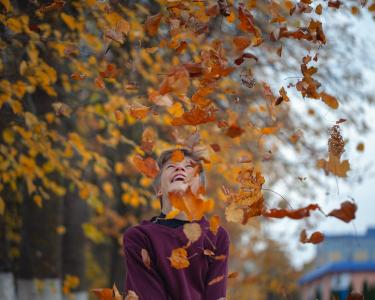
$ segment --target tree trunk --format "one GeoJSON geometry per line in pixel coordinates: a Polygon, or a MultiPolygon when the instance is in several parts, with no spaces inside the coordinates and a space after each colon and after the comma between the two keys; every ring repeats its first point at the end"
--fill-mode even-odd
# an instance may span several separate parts
{"type": "MultiPolygon", "coordinates": [[[[84,200],[80,199],[75,190],[71,192],[69,188],[64,200],[64,219],[65,233],[63,237],[62,264],[63,278],[68,275],[75,276],[80,279],[79,285],[70,292],[74,295],[76,300],[84,300],[88,299],[87,286],[85,275],[85,251],[87,251],[86,238],[83,231],[82,226],[83,223],[87,222],[89,214],[89,209],[87,204],[84,200]]],[[[64,296],[64,299],[69,299],[69,296],[64,296]]]]}

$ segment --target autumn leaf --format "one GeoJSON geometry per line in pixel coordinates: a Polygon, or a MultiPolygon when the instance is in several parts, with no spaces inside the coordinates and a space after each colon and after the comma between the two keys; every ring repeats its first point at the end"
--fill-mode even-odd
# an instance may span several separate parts
{"type": "Polygon", "coordinates": [[[210,227],[209,227],[212,232],[216,235],[219,227],[220,225],[220,217],[217,215],[213,215],[210,219],[209,221],[210,227]]]}
{"type": "Polygon", "coordinates": [[[164,79],[159,88],[159,93],[162,95],[173,92],[177,95],[181,95],[186,94],[186,92],[188,88],[190,83],[189,78],[189,74],[187,70],[183,65],[178,65],[180,66],[173,67],[168,73],[166,78],[164,79]]]}
{"type": "Polygon", "coordinates": [[[251,41],[250,37],[246,36],[238,36],[233,38],[233,42],[235,46],[237,51],[242,51],[248,47],[251,43],[251,41]]]}
{"type": "Polygon", "coordinates": [[[143,132],[142,135],[141,146],[142,150],[149,154],[151,154],[154,147],[155,142],[156,138],[156,132],[151,127],[147,127],[143,132]]]}
{"type": "Polygon", "coordinates": [[[199,239],[202,233],[202,231],[201,227],[198,223],[194,222],[192,223],[187,223],[183,225],[183,231],[187,238],[193,243],[199,239]]]}
{"type": "Polygon", "coordinates": [[[129,112],[131,116],[139,120],[145,119],[148,114],[150,110],[150,107],[142,106],[138,106],[133,105],[129,106],[129,112]]]}
{"type": "Polygon", "coordinates": [[[264,217],[281,218],[288,217],[292,219],[300,219],[305,218],[310,216],[310,212],[316,210],[321,210],[320,206],[316,204],[309,204],[308,206],[295,210],[277,209],[273,208],[268,210],[263,211],[262,214],[264,217]]]}
{"type": "Polygon", "coordinates": [[[255,60],[256,61],[258,61],[258,58],[254,55],[250,53],[244,53],[243,55],[234,60],[234,62],[236,65],[240,65],[244,62],[245,58],[251,59],[249,58],[251,58],[255,60]]]}
{"type": "Polygon", "coordinates": [[[219,275],[221,276],[218,276],[208,282],[208,285],[212,285],[217,283],[223,280],[225,276],[223,275],[219,275]]]}
{"type": "Polygon", "coordinates": [[[320,243],[324,240],[324,236],[321,232],[317,231],[313,233],[312,234],[308,239],[306,232],[306,231],[307,230],[303,229],[300,234],[300,241],[303,243],[309,243],[316,244],[320,243]]]}
{"type": "Polygon", "coordinates": [[[151,260],[147,250],[143,248],[141,250],[141,254],[142,260],[145,266],[150,270],[151,270],[151,260]]]}
{"type": "Polygon", "coordinates": [[[148,35],[153,36],[157,35],[157,34],[161,19],[162,19],[163,15],[159,12],[158,14],[150,16],[147,17],[145,24],[145,29],[148,35]]]}
{"type": "Polygon", "coordinates": [[[168,193],[169,198],[172,206],[186,213],[187,216],[190,221],[195,220],[200,220],[206,212],[210,212],[213,207],[213,200],[204,200],[199,197],[199,192],[196,196],[191,190],[190,185],[185,192],[177,191],[172,191],[168,193]]]}
{"type": "Polygon", "coordinates": [[[232,124],[232,125],[228,127],[225,133],[225,135],[230,137],[233,138],[237,137],[241,135],[246,131],[240,127],[236,124],[232,124]]]}
{"type": "Polygon", "coordinates": [[[171,256],[167,258],[170,260],[171,266],[177,269],[182,269],[187,268],[190,264],[190,263],[187,257],[187,251],[183,248],[176,248],[178,249],[173,249],[172,252],[171,256]]]}
{"type": "Polygon", "coordinates": [[[133,162],[138,171],[139,171],[146,176],[150,178],[154,178],[158,175],[159,171],[159,168],[157,163],[153,158],[149,157],[145,159],[144,159],[138,154],[136,154],[133,159],[133,162]]]}
{"type": "Polygon", "coordinates": [[[348,223],[352,220],[355,219],[355,214],[357,209],[357,205],[353,202],[349,201],[344,201],[341,205],[339,209],[335,209],[331,211],[328,215],[328,216],[332,216],[337,218],[347,223],[348,223]]]}
{"type": "Polygon", "coordinates": [[[217,110],[213,108],[210,108],[202,109],[198,107],[195,107],[189,111],[185,112],[184,113],[181,117],[174,118],[171,122],[171,125],[177,126],[186,125],[191,125],[195,126],[201,124],[217,121],[216,120],[215,111],[217,110]]]}
{"type": "Polygon", "coordinates": [[[322,92],[319,94],[323,102],[327,104],[330,107],[334,109],[337,109],[339,105],[339,103],[336,99],[336,98],[324,92],[322,92]]]}
{"type": "Polygon", "coordinates": [[[346,160],[340,161],[340,160],[337,156],[330,154],[329,156],[329,160],[327,161],[323,159],[318,160],[317,163],[317,167],[320,168],[324,169],[327,173],[331,173],[337,176],[342,177],[346,177],[347,173],[350,169],[350,164],[348,160],[346,160]]]}
{"type": "Polygon", "coordinates": [[[184,154],[181,150],[177,149],[178,150],[174,150],[171,155],[170,160],[175,163],[180,162],[184,159],[184,154]]]}

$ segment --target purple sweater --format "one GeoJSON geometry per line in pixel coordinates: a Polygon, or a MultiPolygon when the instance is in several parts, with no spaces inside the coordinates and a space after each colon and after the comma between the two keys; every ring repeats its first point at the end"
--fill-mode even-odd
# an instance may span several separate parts
{"type": "Polygon", "coordinates": [[[152,222],[155,217],[150,220],[144,220],[141,224],[128,228],[123,235],[125,262],[127,268],[125,289],[125,293],[132,289],[138,296],[140,300],[216,300],[226,297],[226,291],[228,271],[228,260],[230,239],[226,230],[221,225],[215,236],[209,229],[209,223],[204,215],[200,221],[192,221],[199,223],[202,229],[202,236],[187,248],[190,265],[183,269],[176,269],[172,267],[169,258],[173,249],[181,247],[187,244],[188,240],[184,234],[182,225],[176,228],[169,227],[165,225],[152,222]],[[150,257],[151,263],[151,269],[147,268],[142,259],[141,252],[142,248],[146,249],[150,257]],[[216,256],[221,255],[226,255],[225,260],[218,260],[204,254],[203,249],[208,249],[214,252],[216,256]],[[223,279],[208,286],[210,281],[224,274],[223,279]]]}

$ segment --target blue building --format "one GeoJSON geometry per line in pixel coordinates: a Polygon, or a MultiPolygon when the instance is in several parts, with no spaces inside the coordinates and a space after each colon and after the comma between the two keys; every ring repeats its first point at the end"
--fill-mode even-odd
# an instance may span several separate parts
{"type": "Polygon", "coordinates": [[[365,235],[348,234],[340,235],[326,235],[324,242],[318,245],[317,252],[314,262],[314,269],[302,277],[299,282],[301,286],[302,296],[302,300],[330,300],[333,295],[339,300],[345,300],[350,291],[354,290],[362,293],[366,299],[375,299],[375,226],[368,229],[365,235]]]}

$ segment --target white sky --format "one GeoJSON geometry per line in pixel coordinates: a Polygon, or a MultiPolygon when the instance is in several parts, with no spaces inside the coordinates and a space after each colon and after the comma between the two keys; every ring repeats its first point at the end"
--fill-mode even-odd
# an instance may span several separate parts
{"type": "MultiPolygon", "coordinates": [[[[336,180],[329,180],[330,186],[328,191],[321,191],[321,197],[315,201],[308,201],[320,204],[326,213],[335,208],[339,208],[341,202],[352,198],[356,201],[358,208],[356,215],[356,219],[348,224],[332,217],[328,218],[323,217],[319,218],[319,214],[314,213],[311,224],[317,224],[308,233],[317,230],[321,231],[326,234],[348,233],[361,235],[365,233],[366,229],[371,226],[375,226],[375,220],[374,216],[375,212],[375,175],[375,167],[371,167],[370,176],[365,177],[361,184],[354,184],[348,185],[340,178],[336,180]]],[[[365,12],[362,19],[356,20],[354,17],[350,22],[350,28],[352,32],[356,32],[360,42],[355,44],[351,48],[353,60],[350,63],[362,70],[362,74],[367,78],[366,90],[371,90],[375,94],[375,64],[371,63],[371,59],[375,58],[375,22],[369,13],[365,12]]],[[[371,131],[367,136],[348,130],[343,133],[344,137],[349,139],[348,149],[345,159],[349,159],[353,170],[348,173],[350,182],[356,172],[356,165],[362,167],[366,165],[375,163],[375,104],[374,107],[368,107],[366,116],[368,123],[371,127],[371,131]],[[366,150],[362,153],[355,152],[355,148],[358,142],[364,142],[366,150]]],[[[294,264],[298,267],[301,267],[303,263],[312,259],[315,254],[315,245],[306,244],[304,245],[299,242],[300,221],[288,220],[290,219],[281,220],[275,219],[275,222],[269,222],[266,228],[272,235],[273,237],[286,243],[290,249],[290,255],[294,264]]],[[[334,17],[330,16],[330,20],[326,23],[323,16],[321,20],[325,32],[328,37],[328,43],[333,47],[332,51],[341,46],[345,38],[340,39],[336,37],[330,38],[330,32],[335,26],[334,22],[344,22],[349,19],[341,18],[336,12],[334,17]]],[[[284,191],[277,189],[278,192],[284,195],[288,193],[288,198],[293,199],[290,191],[284,191]]],[[[359,98],[358,105],[362,105],[359,98]]]]}

